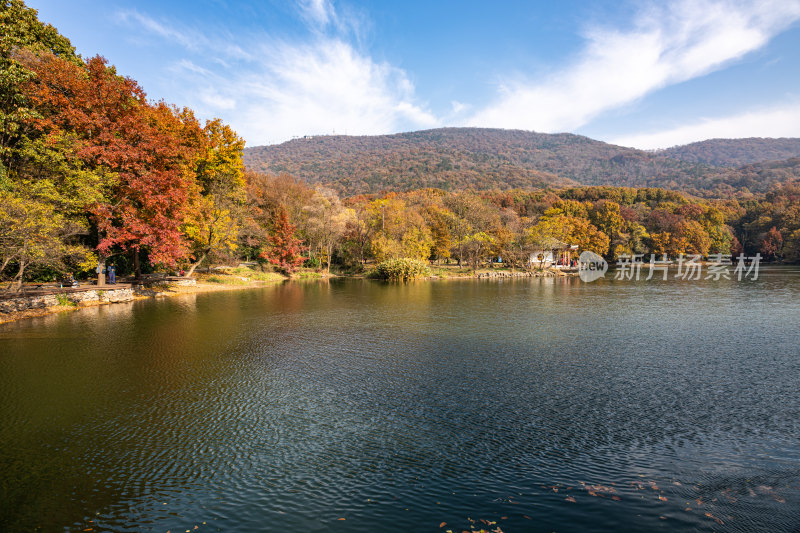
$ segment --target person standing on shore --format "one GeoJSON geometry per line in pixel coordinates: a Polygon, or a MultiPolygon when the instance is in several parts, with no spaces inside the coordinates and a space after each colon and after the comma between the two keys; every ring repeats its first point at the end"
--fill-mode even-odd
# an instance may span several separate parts
{"type": "Polygon", "coordinates": [[[107,267],[108,280],[109,284],[116,284],[115,269],[113,262],[110,262],[107,267]]]}

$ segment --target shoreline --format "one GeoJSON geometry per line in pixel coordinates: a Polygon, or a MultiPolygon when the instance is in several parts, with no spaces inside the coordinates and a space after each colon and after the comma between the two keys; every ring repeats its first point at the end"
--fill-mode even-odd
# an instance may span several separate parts
{"type": "MultiPolygon", "coordinates": [[[[178,281],[153,282],[131,290],[131,296],[123,299],[103,299],[102,296],[95,299],[66,300],[57,304],[33,307],[23,310],[0,312],[0,325],[27,319],[75,311],[86,308],[128,302],[150,298],[163,298],[191,294],[257,289],[288,281],[321,281],[339,278],[356,279],[369,279],[364,274],[354,275],[314,273],[294,277],[287,277],[280,274],[274,274],[265,279],[254,279],[235,275],[203,274],[186,280],[195,283],[186,283],[178,281]],[[219,281],[209,281],[210,277],[219,281]]],[[[438,281],[454,279],[499,279],[537,277],[567,277],[577,274],[549,269],[529,271],[519,270],[514,272],[497,269],[482,269],[478,271],[460,271],[440,275],[452,269],[437,268],[438,273],[419,279],[419,281],[438,281]]],[[[46,295],[29,295],[21,294],[12,299],[56,299],[66,293],[53,292],[46,295]]],[[[105,287],[100,289],[96,288],[84,292],[95,292],[101,294],[120,289],[105,287]]]]}

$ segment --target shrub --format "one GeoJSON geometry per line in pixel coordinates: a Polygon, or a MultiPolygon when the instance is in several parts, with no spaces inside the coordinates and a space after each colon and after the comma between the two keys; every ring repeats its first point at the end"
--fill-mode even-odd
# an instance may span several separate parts
{"type": "Polygon", "coordinates": [[[426,263],[418,260],[406,258],[400,259],[393,259],[382,262],[376,266],[370,277],[379,279],[403,281],[412,280],[417,278],[429,276],[431,271],[426,263]]]}
{"type": "Polygon", "coordinates": [[[77,305],[76,303],[69,299],[69,297],[65,294],[56,294],[55,296],[59,306],[69,306],[73,307],[77,305]]]}

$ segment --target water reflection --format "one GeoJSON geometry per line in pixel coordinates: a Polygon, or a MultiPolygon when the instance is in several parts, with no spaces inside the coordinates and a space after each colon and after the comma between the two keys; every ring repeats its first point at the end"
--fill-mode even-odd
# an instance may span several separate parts
{"type": "Polygon", "coordinates": [[[0,327],[0,480],[0,529],[86,529],[120,531],[208,529],[229,531],[436,530],[442,521],[454,530],[501,526],[503,531],[656,529],[793,530],[800,505],[800,406],[797,337],[800,286],[798,274],[778,269],[752,284],[600,281],[590,284],[564,278],[449,281],[390,285],[363,281],[282,284],[260,290],[194,295],[97,308],[0,327]]]}

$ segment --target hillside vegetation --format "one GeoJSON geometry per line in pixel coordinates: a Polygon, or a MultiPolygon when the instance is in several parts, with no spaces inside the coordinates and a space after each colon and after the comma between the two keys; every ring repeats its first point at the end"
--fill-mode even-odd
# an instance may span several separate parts
{"type": "Polygon", "coordinates": [[[244,162],[251,170],[269,173],[287,173],[310,184],[324,184],[345,195],[411,190],[430,187],[446,190],[505,190],[517,188],[557,188],[571,185],[653,187],[682,190],[705,197],[728,196],[743,188],[750,192],[767,192],[772,184],[797,177],[796,157],[800,156],[800,139],[756,139],[714,140],[653,152],[617,146],[574,134],[546,134],[526,131],[479,128],[444,128],[424,131],[375,136],[322,136],[297,139],[278,145],[245,148],[244,162]]]}
{"type": "Polygon", "coordinates": [[[794,138],[745,138],[743,139],[712,139],[675,147],[655,152],[667,157],[693,163],[699,163],[717,166],[732,167],[738,167],[760,162],[783,160],[800,157],[800,139],[794,138]]]}
{"type": "Polygon", "coordinates": [[[613,145],[574,134],[545,134],[526,131],[479,128],[446,128],[415,132],[376,136],[326,136],[297,139],[278,145],[246,148],[243,162],[252,170],[273,173],[286,172],[309,183],[325,183],[341,193],[354,194],[395,190],[402,191],[434,186],[445,190],[472,189],[560,187],[570,185],[657,186],[671,188],[690,185],[697,177],[708,173],[708,166],[675,160],[643,151],[613,145]]]}

